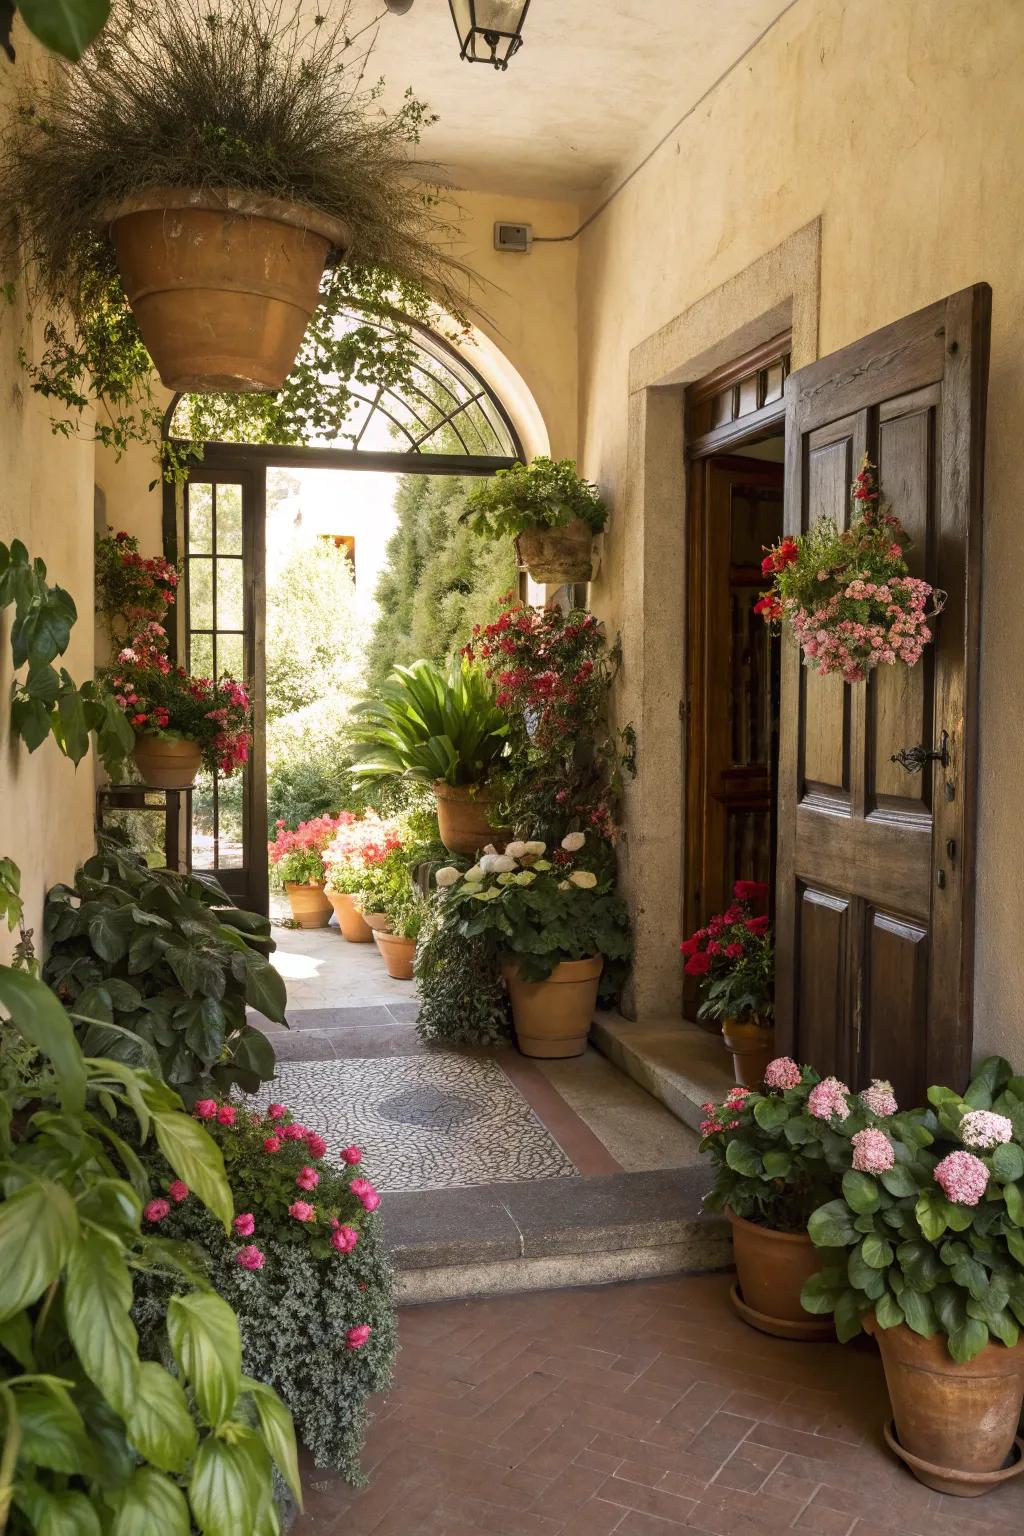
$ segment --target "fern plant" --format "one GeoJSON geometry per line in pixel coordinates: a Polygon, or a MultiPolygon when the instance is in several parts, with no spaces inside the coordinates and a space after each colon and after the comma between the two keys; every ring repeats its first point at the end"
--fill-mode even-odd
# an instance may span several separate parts
{"type": "Polygon", "coordinates": [[[506,750],[509,721],[496,704],[493,686],[481,669],[456,659],[445,673],[424,659],[406,667],[398,666],[375,697],[355,707],[353,737],[357,745],[351,772],[357,782],[398,776],[412,782],[431,783],[442,782],[450,786],[481,786],[493,777],[506,750]]]}

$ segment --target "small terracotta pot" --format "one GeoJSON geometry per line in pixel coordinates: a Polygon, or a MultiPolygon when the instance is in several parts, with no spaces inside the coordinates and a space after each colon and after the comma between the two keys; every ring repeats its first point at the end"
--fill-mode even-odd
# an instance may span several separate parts
{"type": "Polygon", "coordinates": [[[236,189],[148,187],[107,210],[106,217],[126,296],[163,383],[174,391],[257,392],[278,390],[292,368],[307,325],[319,302],[320,281],[331,251],[343,256],[350,242],[346,225],[312,207],[236,189]]]}
{"type": "Polygon", "coordinates": [[[988,1343],[971,1362],[959,1363],[949,1356],[946,1337],[939,1332],[926,1340],[904,1325],[880,1330],[872,1313],[864,1321],[865,1330],[875,1336],[881,1353],[895,1426],[885,1429],[890,1447],[924,1484],[940,1492],[973,1498],[1024,1471],[1024,1443],[1015,1441],[1024,1397],[1024,1339],[1011,1349],[997,1343],[988,1343]]]}
{"type": "Polygon", "coordinates": [[[580,518],[558,527],[538,527],[525,530],[515,540],[519,563],[528,570],[531,579],[540,584],[558,585],[590,582],[592,574],[593,534],[588,524],[580,518]]]}
{"type": "Polygon", "coordinates": [[[137,735],[133,752],[133,759],[147,786],[165,789],[191,789],[202,764],[201,748],[192,740],[137,735]]]}
{"type": "Polygon", "coordinates": [[[545,981],[530,981],[520,978],[518,962],[511,958],[501,966],[511,1004],[518,1047],[525,1056],[556,1060],[581,1055],[585,1050],[596,1004],[599,982],[604,962],[603,957],[595,956],[583,960],[560,962],[545,981]]]}
{"type": "Polygon", "coordinates": [[[315,929],[328,927],[332,912],[332,904],[325,893],[323,882],[315,883],[305,883],[285,882],[285,889],[288,896],[293,918],[302,929],[315,929]]]}
{"type": "Polygon", "coordinates": [[[738,1085],[748,1087],[759,1087],[763,1080],[765,1069],[774,1056],[774,1028],[755,1020],[745,1021],[725,1019],[722,1026],[723,1044],[732,1055],[735,1080],[738,1085]]]}
{"type": "Polygon", "coordinates": [[[387,969],[389,976],[398,980],[412,980],[414,973],[413,965],[417,941],[379,930],[373,930],[373,936],[387,969]]]}
{"type": "Polygon", "coordinates": [[[491,842],[497,847],[503,847],[510,835],[509,829],[494,828],[489,820],[493,796],[486,790],[473,787],[453,787],[440,780],[434,783],[440,839],[450,852],[471,857],[491,842]]]}
{"type": "Polygon", "coordinates": [[[372,932],[383,932],[388,933],[392,931],[392,922],[384,912],[364,912],[360,914],[364,922],[372,932]]]}
{"type": "Polygon", "coordinates": [[[369,943],[372,939],[372,932],[356,905],[351,894],[334,892],[327,889],[326,894],[338,920],[338,926],[342,935],[347,941],[355,943],[369,943]]]}
{"type": "Polygon", "coordinates": [[[737,1277],[731,1296],[736,1312],[750,1325],[773,1336],[803,1341],[826,1340],[835,1337],[832,1318],[821,1318],[805,1312],[800,1301],[800,1293],[807,1280],[820,1269],[820,1259],[807,1233],[784,1233],[750,1222],[727,1209],[731,1224],[737,1277]]]}

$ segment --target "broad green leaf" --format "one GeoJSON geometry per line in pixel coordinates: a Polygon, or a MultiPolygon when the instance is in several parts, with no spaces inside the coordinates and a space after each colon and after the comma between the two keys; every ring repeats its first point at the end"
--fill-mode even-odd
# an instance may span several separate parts
{"type": "Polygon", "coordinates": [[[171,1479],[151,1467],[140,1467],[134,1473],[126,1488],[115,1496],[116,1514],[110,1529],[110,1536],[168,1536],[188,1536],[191,1528],[188,1506],[181,1490],[171,1479]]]}
{"type": "Polygon", "coordinates": [[[28,28],[44,45],[72,61],[79,60],[89,45],[103,28],[109,16],[111,0],[18,0],[18,7],[28,28]]]}
{"type": "Polygon", "coordinates": [[[849,1170],[843,1176],[842,1185],[843,1195],[848,1205],[859,1215],[870,1214],[877,1210],[880,1202],[880,1194],[876,1181],[867,1174],[849,1170]]]}
{"type": "Polygon", "coordinates": [[[785,1178],[792,1170],[792,1158],[787,1152],[779,1150],[769,1150],[763,1154],[764,1171],[766,1176],[770,1178],[785,1178]]]}
{"type": "Polygon", "coordinates": [[[36,1361],[34,1352],[32,1323],[27,1313],[21,1311],[0,1325],[0,1348],[4,1349],[29,1375],[36,1371],[36,1361]]]}
{"type": "Polygon", "coordinates": [[[203,1536],[237,1536],[252,1529],[264,1501],[265,1488],[271,1477],[271,1464],[269,1454],[254,1432],[241,1426],[232,1426],[232,1440],[208,1436],[202,1442],[195,1460],[189,1491],[193,1514],[203,1536]]]}
{"type": "Polygon", "coordinates": [[[973,1318],[967,1318],[965,1322],[949,1334],[948,1343],[949,1352],[953,1359],[961,1363],[967,1363],[977,1355],[989,1341],[989,1329],[985,1323],[973,1318]]]}
{"type": "Polygon", "coordinates": [[[173,1170],[221,1222],[226,1232],[230,1232],[234,1214],[232,1195],[226,1178],[221,1150],[211,1136],[192,1118],[182,1113],[164,1110],[153,1110],[152,1120],[160,1150],[173,1170]]]}
{"type": "Polygon", "coordinates": [[[861,1246],[861,1253],[865,1263],[871,1268],[877,1270],[882,1270],[892,1263],[894,1255],[893,1245],[883,1238],[872,1234],[865,1237],[861,1246]]]}
{"type": "Polygon", "coordinates": [[[23,972],[0,965],[0,1006],[10,1017],[13,1027],[51,1061],[57,1078],[59,1096],[69,1114],[81,1113],[85,1103],[86,1073],[83,1059],[68,1016],[48,986],[23,972]]]}
{"type": "Polygon", "coordinates": [[[276,1064],[276,1055],[270,1039],[259,1030],[246,1026],[234,1042],[234,1049],[230,1064],[241,1073],[251,1074],[262,1082],[270,1080],[274,1075],[276,1064]]]}
{"type": "Polygon", "coordinates": [[[929,1296],[921,1293],[910,1286],[905,1286],[899,1298],[906,1323],[913,1331],[926,1338],[934,1334],[939,1325],[929,1296]]]}
{"type": "Polygon", "coordinates": [[[991,1167],[1002,1183],[1011,1183],[1024,1178],[1024,1151],[1014,1143],[1010,1142],[996,1147],[991,1156],[991,1167]]]}
{"type": "Polygon", "coordinates": [[[294,1426],[291,1415],[277,1394],[266,1384],[247,1377],[243,1379],[243,1389],[251,1395],[265,1444],[280,1473],[302,1507],[302,1494],[294,1426]]]}
{"type": "Polygon", "coordinates": [[[172,1374],[158,1363],[146,1361],[140,1365],[138,1395],[127,1420],[129,1438],[145,1460],[164,1471],[174,1473],[183,1473],[196,1448],[197,1434],[182,1386],[172,1374]]]}
{"type": "Polygon", "coordinates": [[[894,1197],[899,1198],[909,1197],[917,1193],[918,1184],[909,1167],[902,1164],[896,1164],[893,1168],[879,1175],[879,1180],[885,1190],[894,1197]]]}
{"type": "Polygon", "coordinates": [[[934,1242],[946,1231],[948,1224],[944,1201],[935,1197],[935,1192],[927,1189],[918,1198],[915,1208],[915,1215],[921,1232],[929,1241],[934,1242]]]}
{"type": "Polygon", "coordinates": [[[834,1311],[837,1337],[841,1343],[845,1343],[862,1331],[862,1320],[870,1306],[870,1302],[862,1301],[854,1290],[845,1290],[839,1298],[834,1311]]]}
{"type": "Polygon", "coordinates": [[[78,1219],[73,1201],[62,1186],[48,1181],[39,1180],[24,1186],[0,1203],[0,1322],[5,1322],[36,1301],[61,1274],[78,1236],[78,1219]]]}
{"type": "Polygon", "coordinates": [[[201,1413],[206,1422],[215,1428],[223,1424],[233,1411],[241,1386],[241,1346],[237,1320],[230,1305],[213,1292],[195,1292],[172,1297],[168,1305],[167,1322],[168,1335],[179,1368],[194,1393],[201,1413]]]}
{"type": "Polygon", "coordinates": [[[30,1464],[68,1475],[88,1473],[93,1463],[92,1451],[80,1416],[67,1392],[60,1388],[49,1390],[40,1386],[14,1388],[17,1418],[21,1434],[20,1459],[30,1464]]]}
{"type": "Polygon", "coordinates": [[[100,1520],[92,1501],[86,1494],[76,1491],[53,1492],[38,1483],[22,1481],[16,1485],[14,1503],[27,1514],[36,1536],[101,1536],[100,1520]]]}
{"type": "Polygon", "coordinates": [[[835,1248],[847,1246],[855,1240],[855,1231],[846,1202],[840,1199],[836,1199],[818,1208],[812,1215],[808,1223],[808,1232],[817,1247],[835,1248]]]}
{"type": "Polygon", "coordinates": [[[121,1417],[127,1420],[137,1399],[139,1375],[138,1339],[130,1314],[133,1298],[131,1277],[119,1242],[93,1230],[76,1244],[69,1258],[64,1293],[64,1308],[69,1336],[85,1372],[121,1417]]]}
{"type": "Polygon", "coordinates": [[[729,1142],[726,1149],[726,1161],[729,1167],[739,1174],[749,1177],[758,1177],[762,1171],[761,1159],[750,1145],[738,1138],[729,1142]]]}
{"type": "Polygon", "coordinates": [[[287,1001],[286,987],[282,976],[272,964],[261,955],[251,951],[244,957],[245,981],[245,998],[247,1003],[273,1022],[284,1023],[287,1001]]]}
{"type": "Polygon", "coordinates": [[[952,1278],[956,1284],[967,1290],[974,1299],[980,1299],[984,1297],[989,1287],[989,1278],[984,1266],[971,1257],[965,1257],[958,1260],[953,1266],[951,1272],[952,1278]]]}
{"type": "Polygon", "coordinates": [[[1004,1187],[1003,1193],[1008,1217],[1016,1226],[1024,1227],[1024,1191],[1019,1184],[1009,1184],[1004,1187]]]}
{"type": "Polygon", "coordinates": [[[821,1271],[812,1275],[805,1283],[801,1292],[801,1304],[805,1311],[816,1314],[832,1313],[845,1287],[840,1279],[821,1271]]]}
{"type": "Polygon", "coordinates": [[[786,1104],[780,1099],[763,1098],[754,1105],[754,1118],[761,1127],[766,1130],[774,1130],[784,1125],[790,1119],[790,1111],[786,1104]]]}
{"type": "Polygon", "coordinates": [[[875,1303],[875,1316],[879,1327],[886,1329],[897,1326],[904,1321],[904,1312],[899,1302],[890,1293],[886,1292],[875,1303]]]}

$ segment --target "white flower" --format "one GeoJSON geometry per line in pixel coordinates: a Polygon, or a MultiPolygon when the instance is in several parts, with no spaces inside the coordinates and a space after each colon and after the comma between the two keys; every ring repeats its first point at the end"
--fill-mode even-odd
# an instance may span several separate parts
{"type": "Polygon", "coordinates": [[[571,890],[571,886],[569,880],[562,880],[558,882],[558,889],[565,891],[571,890]]]}
{"type": "Polygon", "coordinates": [[[549,871],[552,867],[551,863],[545,859],[541,858],[536,860],[532,867],[536,872],[544,872],[549,871]]]}
{"type": "Polygon", "coordinates": [[[453,885],[462,877],[459,870],[451,866],[447,866],[437,871],[435,875],[435,881],[437,886],[443,888],[449,887],[453,885]]]}
{"type": "Polygon", "coordinates": [[[546,851],[547,846],[545,842],[538,840],[532,840],[526,842],[523,846],[526,854],[537,857],[542,856],[546,851]]]}
{"type": "Polygon", "coordinates": [[[528,850],[528,843],[516,840],[508,843],[505,850],[506,854],[516,859],[521,859],[528,850]]]}
{"type": "Polygon", "coordinates": [[[527,886],[535,880],[536,876],[532,871],[524,871],[516,876],[512,877],[515,883],[520,886],[527,886]]]}
{"type": "Polygon", "coordinates": [[[570,882],[580,888],[585,889],[591,889],[597,885],[597,876],[593,872],[580,870],[572,872],[569,878],[570,882]]]}
{"type": "MultiPolygon", "coordinates": [[[[515,859],[506,855],[491,855],[490,872],[500,873],[509,871],[513,871],[518,867],[515,859]]],[[[484,862],[482,859],[481,863],[483,866],[484,862]]]]}
{"type": "Polygon", "coordinates": [[[585,846],[586,838],[585,833],[581,832],[566,833],[561,842],[561,847],[568,852],[577,852],[585,846]]]}
{"type": "Polygon", "coordinates": [[[479,863],[470,868],[464,875],[465,880],[474,883],[483,880],[485,872],[479,863]]]}
{"type": "Polygon", "coordinates": [[[483,851],[485,855],[493,855],[497,853],[496,847],[492,844],[487,844],[483,851]]]}

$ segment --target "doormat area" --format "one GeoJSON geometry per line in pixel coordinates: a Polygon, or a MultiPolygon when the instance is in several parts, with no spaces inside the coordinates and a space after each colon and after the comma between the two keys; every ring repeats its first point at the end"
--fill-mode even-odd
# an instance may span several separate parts
{"type": "Polygon", "coordinates": [[[410,1191],[577,1176],[577,1169],[537,1117],[530,1105],[495,1062],[444,1054],[439,1056],[280,1062],[278,1075],[249,1101],[259,1109],[276,1100],[286,1104],[297,1119],[326,1138],[331,1159],[353,1142],[363,1149],[367,1175],[381,1191],[410,1191]]]}

